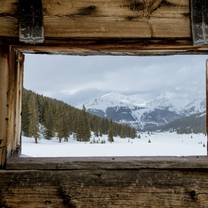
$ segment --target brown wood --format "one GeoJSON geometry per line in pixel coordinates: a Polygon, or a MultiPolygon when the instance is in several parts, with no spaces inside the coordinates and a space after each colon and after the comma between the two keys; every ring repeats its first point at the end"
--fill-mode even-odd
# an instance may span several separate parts
{"type": "Polygon", "coordinates": [[[43,21],[42,2],[41,0],[19,0],[19,38],[20,42],[35,44],[44,42],[44,34],[43,21]]]}
{"type": "Polygon", "coordinates": [[[9,57],[9,51],[8,47],[1,47],[0,50],[0,167],[4,166],[6,157],[7,136],[7,130],[6,132],[8,121],[8,109],[7,105],[8,101],[7,101],[8,81],[9,65],[8,61],[9,57]]]}
{"type": "Polygon", "coordinates": [[[20,145],[21,123],[21,100],[23,76],[23,56],[22,54],[17,52],[11,47],[10,48],[8,62],[9,64],[8,75],[8,79],[7,100],[7,125],[6,132],[7,141],[6,139],[7,153],[7,157],[9,157],[15,154],[20,149],[19,145],[20,145]]]}
{"type": "Polygon", "coordinates": [[[46,38],[44,43],[36,46],[29,46],[25,44],[20,44],[18,40],[18,0],[1,0],[0,5],[0,143],[0,167],[4,166],[5,170],[0,170],[0,207],[20,208],[37,207],[64,208],[68,207],[85,208],[124,208],[129,207],[135,208],[139,207],[144,208],[208,208],[208,162],[207,157],[144,157],[134,158],[130,157],[110,158],[11,158],[5,163],[6,159],[20,150],[21,111],[21,104],[24,52],[33,53],[49,53],[91,55],[99,54],[122,55],[149,55],[207,53],[208,47],[204,46],[192,46],[189,0],[70,0],[43,0],[43,20],[46,38]]]}
{"type": "Polygon", "coordinates": [[[33,158],[29,157],[17,158],[12,158],[7,162],[6,169],[9,170],[70,170],[107,170],[114,169],[112,170],[143,169],[176,169],[180,170],[187,169],[195,169],[208,170],[208,159],[205,155],[200,157],[90,157],[92,158],[85,157],[63,158],[64,157],[56,158],[33,158]]]}
{"type": "MultiPolygon", "coordinates": [[[[83,0],[79,1],[75,0],[70,1],[66,0],[43,0],[43,19],[45,31],[45,37],[50,38],[68,38],[72,37],[93,38],[172,38],[191,38],[191,32],[189,4],[189,0],[172,1],[154,0],[141,0],[137,1],[133,0],[83,0]]],[[[0,1],[0,36],[5,37],[18,37],[17,5],[17,0],[8,0],[6,1],[0,1]]]]}
{"type": "Polygon", "coordinates": [[[23,66],[18,59],[18,58],[23,56],[22,53],[18,53],[12,49],[14,48],[7,46],[3,46],[5,47],[0,47],[0,98],[1,96],[0,103],[0,167],[5,166],[6,158],[12,155],[19,148],[20,144],[21,122],[21,91],[23,79],[23,66]]]}
{"type": "Polygon", "coordinates": [[[71,170],[53,171],[49,170],[39,171],[35,170],[31,171],[0,171],[0,195],[1,193],[0,203],[0,207],[21,208],[35,207],[42,208],[48,207],[53,208],[64,208],[68,207],[81,208],[96,208],[100,207],[109,208],[135,208],[139,207],[146,208],[158,208],[162,207],[169,208],[206,208],[208,203],[208,170],[195,170],[191,169],[181,170],[150,169],[108,170],[71,170]]]}
{"type": "Polygon", "coordinates": [[[12,152],[13,156],[14,154],[18,155],[20,153],[21,149],[21,125],[22,99],[23,78],[24,62],[24,54],[22,53],[16,53],[16,61],[17,73],[16,78],[15,97],[15,136],[14,140],[12,142],[12,152]]]}
{"type": "Polygon", "coordinates": [[[87,39],[83,40],[77,39],[71,39],[67,41],[66,40],[62,40],[51,41],[46,41],[44,45],[29,46],[27,45],[19,45],[15,46],[15,49],[21,52],[29,53],[54,54],[82,55],[138,55],[136,56],[145,55],[163,55],[186,54],[207,54],[208,47],[206,46],[201,47],[197,46],[193,46],[191,41],[183,40],[178,41],[174,40],[150,40],[138,39],[134,40],[130,39],[114,40],[105,39],[99,40],[91,40],[87,39]]]}

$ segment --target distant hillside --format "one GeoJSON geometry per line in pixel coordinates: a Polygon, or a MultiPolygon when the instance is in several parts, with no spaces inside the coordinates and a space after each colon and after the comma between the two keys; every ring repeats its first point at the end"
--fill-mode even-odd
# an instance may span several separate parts
{"type": "Polygon", "coordinates": [[[178,133],[205,133],[205,113],[198,113],[189,116],[178,119],[175,120],[161,127],[160,126],[160,130],[165,131],[169,130],[170,131],[175,131],[178,133]]]}
{"type": "Polygon", "coordinates": [[[91,114],[87,112],[84,106],[82,110],[73,107],[61,101],[43,96],[35,93],[29,90],[23,89],[22,114],[22,130],[24,135],[30,137],[34,137],[36,142],[41,133],[45,138],[49,139],[55,136],[61,141],[63,139],[68,140],[69,135],[73,134],[77,139],[79,141],[89,141],[91,134],[92,130],[96,135],[109,134],[111,138],[114,136],[119,136],[123,138],[128,137],[132,138],[136,137],[136,130],[131,127],[113,122],[106,118],[101,118],[97,116],[91,114]]]}

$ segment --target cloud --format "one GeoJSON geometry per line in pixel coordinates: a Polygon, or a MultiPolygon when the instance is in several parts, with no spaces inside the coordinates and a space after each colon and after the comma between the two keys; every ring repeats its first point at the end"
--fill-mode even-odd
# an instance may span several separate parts
{"type": "Polygon", "coordinates": [[[53,55],[32,55],[26,54],[25,69],[24,86],[37,92],[46,95],[59,97],[70,96],[77,97],[74,95],[80,96],[84,98],[92,96],[99,91],[116,91],[128,93],[139,91],[140,92],[150,92],[154,95],[164,91],[174,91],[180,94],[189,93],[191,97],[196,93],[204,93],[203,89],[205,89],[205,66],[206,56],[193,55],[191,56],[161,56],[153,57],[119,56],[75,56],[53,55]]]}

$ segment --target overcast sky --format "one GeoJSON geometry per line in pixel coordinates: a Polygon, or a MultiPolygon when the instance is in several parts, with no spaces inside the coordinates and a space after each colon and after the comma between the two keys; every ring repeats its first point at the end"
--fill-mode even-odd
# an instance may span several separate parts
{"type": "Polygon", "coordinates": [[[205,63],[207,56],[191,55],[193,56],[160,56],[150,57],[120,56],[74,56],[52,55],[31,55],[27,54],[25,62],[24,83],[24,87],[45,95],[53,97],[66,99],[66,97],[73,97],[74,99],[83,100],[87,97],[101,94],[105,92],[113,91],[122,92],[127,94],[132,93],[151,94],[152,96],[159,94],[163,91],[173,91],[179,93],[189,93],[190,97],[196,94],[204,95],[205,91],[205,63]]]}

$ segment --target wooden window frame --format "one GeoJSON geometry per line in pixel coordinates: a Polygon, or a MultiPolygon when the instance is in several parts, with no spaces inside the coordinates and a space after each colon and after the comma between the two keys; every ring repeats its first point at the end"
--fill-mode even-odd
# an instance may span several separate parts
{"type": "Polygon", "coordinates": [[[0,95],[6,98],[0,101],[0,106],[4,106],[4,111],[0,111],[0,122],[3,122],[2,128],[4,129],[0,138],[6,138],[1,142],[0,151],[0,166],[7,169],[89,169],[93,169],[97,167],[102,168],[118,169],[139,168],[157,168],[161,169],[178,168],[208,168],[208,163],[207,156],[185,157],[131,157],[84,157],[74,158],[70,157],[66,158],[19,158],[18,156],[21,150],[21,107],[24,64],[24,53],[47,54],[83,55],[133,55],[137,56],[146,55],[170,55],[179,54],[183,55],[190,54],[207,54],[207,48],[197,48],[189,47],[192,49],[181,47],[165,47],[152,43],[145,47],[140,45],[132,47],[134,43],[123,44],[119,42],[115,44],[111,42],[106,44],[100,44],[91,40],[76,40],[70,41],[64,44],[53,45],[53,43],[46,45],[41,45],[29,46],[23,44],[6,46],[0,50],[0,72],[4,75],[1,79],[0,86],[1,91],[0,95]]]}

